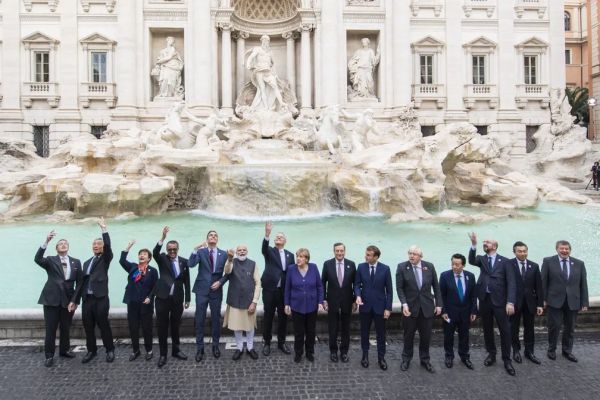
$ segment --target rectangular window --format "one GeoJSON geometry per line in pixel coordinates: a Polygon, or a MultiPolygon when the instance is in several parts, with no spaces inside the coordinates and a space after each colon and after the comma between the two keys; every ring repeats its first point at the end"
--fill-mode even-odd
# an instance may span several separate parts
{"type": "Polygon", "coordinates": [[[423,137],[433,136],[436,133],[435,126],[431,126],[423,125],[421,127],[421,132],[423,137]]]}
{"type": "Polygon", "coordinates": [[[481,135],[487,135],[488,133],[488,126],[486,125],[477,125],[476,128],[477,128],[477,132],[481,135]]]}
{"type": "Polygon", "coordinates": [[[33,137],[34,145],[36,149],[36,153],[41,157],[49,157],[49,126],[33,126],[33,137]]]}
{"type": "Polygon", "coordinates": [[[472,57],[473,71],[473,84],[481,84],[481,85],[486,83],[485,68],[486,70],[485,61],[486,56],[480,55],[476,55],[472,57]]]}
{"type": "Polygon", "coordinates": [[[537,56],[525,55],[524,58],[524,83],[533,85],[538,83],[537,74],[537,56]]]}
{"type": "Polygon", "coordinates": [[[433,55],[420,55],[420,84],[433,84],[433,55]]]}
{"type": "Polygon", "coordinates": [[[534,139],[534,136],[540,127],[539,125],[527,125],[526,128],[526,153],[530,153],[534,151],[536,147],[536,143],[534,139]]]}
{"type": "Polygon", "coordinates": [[[49,52],[34,52],[35,62],[35,82],[49,82],[49,52]]]}
{"type": "Polygon", "coordinates": [[[566,49],[565,52],[565,62],[566,64],[570,64],[572,63],[571,59],[572,60],[571,54],[572,54],[570,49],[566,49]]]}
{"type": "Polygon", "coordinates": [[[92,125],[91,128],[91,134],[95,136],[98,139],[100,139],[103,133],[107,130],[107,126],[104,125],[100,126],[96,125],[92,125]]]}
{"type": "Polygon", "coordinates": [[[107,82],[106,76],[107,66],[106,60],[107,60],[107,52],[91,52],[92,62],[91,61],[92,68],[92,82],[97,83],[103,82],[107,82]]]}

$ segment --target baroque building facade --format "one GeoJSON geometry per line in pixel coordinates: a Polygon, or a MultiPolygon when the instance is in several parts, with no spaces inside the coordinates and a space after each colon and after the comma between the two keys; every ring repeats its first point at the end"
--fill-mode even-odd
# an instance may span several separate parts
{"type": "Polygon", "coordinates": [[[261,36],[268,35],[276,76],[287,81],[295,93],[300,114],[312,115],[330,104],[352,111],[370,108],[381,124],[391,123],[413,106],[425,136],[452,122],[471,122],[483,134],[492,132],[510,136],[511,154],[517,158],[527,152],[527,143],[540,125],[550,123],[550,88],[565,88],[565,27],[564,0],[0,0],[0,136],[33,141],[40,154],[46,155],[71,136],[89,132],[98,136],[109,124],[116,129],[152,129],[160,124],[172,103],[184,98],[188,110],[197,116],[207,116],[217,107],[225,115],[234,115],[237,97],[251,76],[244,63],[250,49],[260,46],[261,36]],[[355,96],[349,62],[361,48],[374,56],[366,75],[372,78],[372,96],[355,96]],[[161,70],[160,58],[166,56],[174,60],[168,70],[161,70]]]}

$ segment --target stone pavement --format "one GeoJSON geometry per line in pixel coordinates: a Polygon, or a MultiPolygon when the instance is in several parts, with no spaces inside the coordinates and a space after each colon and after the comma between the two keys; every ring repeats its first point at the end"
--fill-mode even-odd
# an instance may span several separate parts
{"type": "Polygon", "coordinates": [[[40,346],[16,346],[0,347],[0,400],[69,399],[231,399],[430,399],[490,400],[509,399],[572,399],[583,400],[600,399],[600,331],[577,332],[574,353],[579,359],[579,363],[572,363],[559,356],[555,362],[545,358],[545,334],[537,338],[536,353],[544,361],[540,367],[525,361],[521,365],[514,363],[517,373],[516,378],[505,374],[501,361],[492,367],[483,367],[484,353],[481,336],[473,336],[472,359],[476,370],[470,371],[458,362],[449,370],[443,365],[442,333],[434,332],[435,341],[431,349],[432,362],[437,372],[429,375],[414,359],[408,372],[399,370],[402,342],[399,336],[388,337],[388,371],[382,371],[377,367],[375,350],[371,350],[371,366],[365,370],[360,365],[360,344],[353,339],[350,352],[350,364],[330,363],[327,342],[321,342],[316,345],[316,360],[313,364],[304,360],[299,364],[276,349],[271,356],[254,361],[245,355],[238,363],[231,360],[232,350],[223,350],[221,359],[215,360],[209,350],[205,360],[199,364],[192,360],[195,353],[194,344],[184,344],[181,349],[191,357],[187,362],[171,358],[163,369],[156,368],[157,356],[147,363],[141,358],[133,362],[128,361],[130,346],[118,345],[116,351],[117,358],[112,365],[106,363],[102,349],[97,358],[88,365],[81,365],[82,352],[73,360],[57,359],[54,368],[43,367],[43,354],[40,346]]]}

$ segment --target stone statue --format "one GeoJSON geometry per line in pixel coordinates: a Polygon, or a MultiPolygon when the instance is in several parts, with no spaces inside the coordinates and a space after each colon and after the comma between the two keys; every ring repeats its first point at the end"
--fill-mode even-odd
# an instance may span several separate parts
{"type": "Polygon", "coordinates": [[[336,154],[336,147],[339,148],[342,146],[342,141],[341,136],[344,132],[344,128],[339,119],[340,113],[340,109],[338,105],[333,105],[325,108],[322,112],[319,118],[319,127],[316,131],[316,146],[318,149],[327,148],[330,154],[336,154]]]}
{"type": "Polygon", "coordinates": [[[348,97],[350,101],[371,100],[378,100],[375,94],[374,73],[375,67],[379,64],[380,58],[380,48],[379,44],[375,53],[369,46],[371,41],[367,38],[361,39],[362,48],[356,50],[348,63],[348,67],[351,85],[348,86],[348,97]]]}
{"type": "Polygon", "coordinates": [[[204,126],[199,129],[196,137],[195,148],[199,148],[209,146],[220,142],[220,138],[216,135],[218,131],[228,132],[230,128],[226,116],[221,115],[218,111],[213,111],[207,118],[203,119],[194,118],[194,122],[204,126]]]}
{"type": "Polygon", "coordinates": [[[348,113],[342,109],[341,114],[347,118],[356,118],[355,124],[350,136],[352,148],[350,152],[355,153],[365,150],[365,143],[370,135],[375,135],[379,136],[381,135],[377,127],[375,119],[373,117],[374,114],[372,109],[368,108],[357,114],[352,114],[348,113]]]}
{"type": "Polygon", "coordinates": [[[263,109],[276,111],[285,106],[280,88],[277,83],[277,77],[273,69],[274,64],[270,47],[270,37],[264,34],[261,38],[261,46],[257,46],[250,50],[250,54],[246,62],[246,68],[251,71],[251,82],[256,88],[256,94],[250,106],[250,110],[256,110],[263,109]]]}
{"type": "Polygon", "coordinates": [[[166,116],[163,124],[157,131],[156,138],[161,142],[179,148],[187,148],[191,147],[192,141],[192,136],[189,130],[184,127],[182,120],[183,115],[198,124],[204,124],[203,120],[197,118],[188,111],[183,101],[179,101],[174,104],[168,112],[166,116]]]}
{"type": "Polygon", "coordinates": [[[561,88],[554,88],[550,90],[551,127],[551,133],[555,135],[560,135],[568,132],[571,128],[576,117],[571,114],[571,109],[565,89],[561,88]]]}
{"type": "Polygon", "coordinates": [[[166,38],[166,47],[160,51],[159,55],[156,60],[156,64],[152,70],[151,75],[157,80],[159,87],[159,92],[153,99],[175,98],[182,99],[184,90],[182,84],[181,76],[184,65],[179,53],[174,47],[175,39],[170,36],[166,38]]]}

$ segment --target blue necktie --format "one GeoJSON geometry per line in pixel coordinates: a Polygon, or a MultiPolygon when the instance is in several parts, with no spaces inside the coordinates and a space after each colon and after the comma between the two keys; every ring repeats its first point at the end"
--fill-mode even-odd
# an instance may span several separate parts
{"type": "Polygon", "coordinates": [[[464,299],[464,291],[462,283],[462,280],[460,279],[461,275],[457,275],[457,286],[459,298],[461,302],[462,303],[464,299]]]}
{"type": "Polygon", "coordinates": [[[569,276],[567,266],[567,261],[566,259],[562,259],[562,273],[565,280],[568,281],[569,276]]]}
{"type": "Polygon", "coordinates": [[[375,272],[375,268],[374,266],[370,266],[370,279],[372,284],[374,281],[375,272]]]}
{"type": "Polygon", "coordinates": [[[178,277],[178,273],[176,263],[174,258],[172,261],[172,267],[173,275],[175,279],[178,277]]]}
{"type": "Polygon", "coordinates": [[[493,267],[492,257],[488,257],[488,263],[490,267],[491,270],[493,270],[494,265],[493,267]]]}

